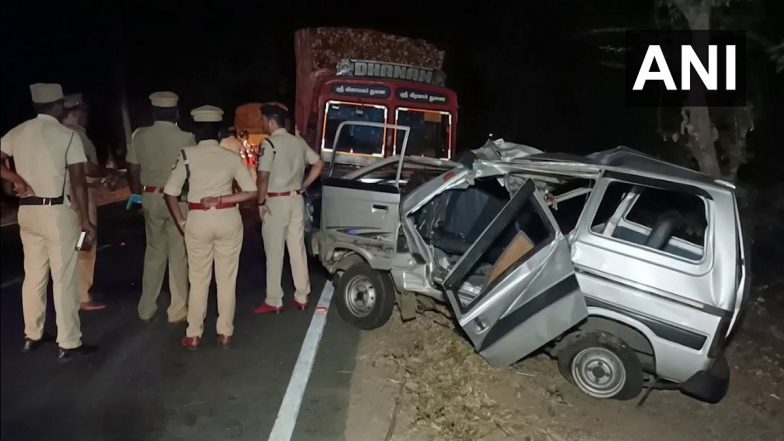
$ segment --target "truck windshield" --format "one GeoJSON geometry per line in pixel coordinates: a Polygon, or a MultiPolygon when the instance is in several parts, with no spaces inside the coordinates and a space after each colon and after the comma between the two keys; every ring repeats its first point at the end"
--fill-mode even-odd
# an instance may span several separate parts
{"type": "MultiPolygon", "coordinates": [[[[387,107],[379,105],[364,105],[356,103],[329,101],[327,105],[324,123],[324,134],[322,148],[324,150],[331,151],[333,147],[337,130],[340,124],[345,121],[362,121],[382,123],[386,123],[387,107]]],[[[336,147],[337,152],[371,155],[384,155],[384,129],[379,127],[347,125],[342,131],[336,147]]]]}
{"type": "MultiPolygon", "coordinates": [[[[409,139],[406,149],[406,155],[432,157],[449,159],[451,148],[451,116],[449,112],[443,111],[434,111],[401,107],[396,110],[396,124],[410,127],[409,139]]],[[[395,143],[395,154],[399,153],[402,140],[397,139],[395,143]]]]}

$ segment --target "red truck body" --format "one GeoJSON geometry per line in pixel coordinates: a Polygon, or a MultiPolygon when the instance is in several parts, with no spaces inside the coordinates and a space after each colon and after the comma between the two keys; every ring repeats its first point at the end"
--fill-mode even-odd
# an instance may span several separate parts
{"type": "Polygon", "coordinates": [[[316,28],[299,30],[294,36],[297,61],[297,91],[295,115],[296,131],[327,159],[345,159],[385,157],[399,153],[398,131],[365,127],[345,129],[336,140],[338,126],[344,121],[368,121],[410,127],[407,154],[446,158],[454,157],[458,116],[457,93],[443,86],[445,78],[441,70],[444,54],[429,42],[390,35],[370,30],[342,28],[316,28]]]}

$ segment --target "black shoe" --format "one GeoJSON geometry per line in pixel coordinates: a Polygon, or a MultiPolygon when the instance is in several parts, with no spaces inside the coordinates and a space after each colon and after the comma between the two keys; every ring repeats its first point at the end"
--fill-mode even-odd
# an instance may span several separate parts
{"type": "Polygon", "coordinates": [[[50,335],[44,333],[39,340],[33,340],[25,338],[23,347],[22,352],[25,353],[30,353],[34,351],[43,344],[46,343],[53,342],[54,338],[50,335]]]}
{"type": "Polygon", "coordinates": [[[67,349],[59,348],[58,355],[58,362],[66,362],[89,355],[97,351],[97,347],[84,344],[76,348],[71,349],[67,349]]]}

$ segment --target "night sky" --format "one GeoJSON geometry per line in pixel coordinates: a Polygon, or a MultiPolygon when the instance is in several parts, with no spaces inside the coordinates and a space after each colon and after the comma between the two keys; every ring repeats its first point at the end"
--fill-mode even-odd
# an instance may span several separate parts
{"type": "MultiPolygon", "coordinates": [[[[583,153],[624,144],[649,152],[657,151],[656,109],[626,109],[623,96],[624,71],[599,64],[606,57],[594,48],[602,43],[623,44],[622,33],[605,40],[579,38],[585,30],[614,27],[653,28],[655,7],[651,0],[560,1],[516,2],[510,7],[490,6],[490,2],[473,2],[464,8],[456,8],[455,2],[319,2],[314,4],[286,2],[111,1],[17,2],[2,5],[1,22],[2,62],[0,131],[4,132],[32,115],[28,85],[34,82],[61,82],[66,92],[83,92],[92,109],[89,130],[104,158],[107,150],[124,151],[119,99],[124,78],[133,127],[149,123],[147,95],[154,90],[175,90],[181,97],[182,111],[205,103],[221,106],[230,117],[234,107],[245,102],[275,100],[292,103],[295,92],[293,34],[297,28],[313,26],[341,26],[368,27],[397,34],[428,39],[446,51],[447,84],[458,93],[460,107],[459,149],[474,148],[483,143],[489,133],[546,150],[583,153]]],[[[746,175],[765,175],[779,169],[782,129],[774,123],[784,121],[784,82],[759,50],[752,49],[754,96],[762,111],[752,140],[758,155],[746,175]]],[[[784,2],[777,0],[747,1],[738,15],[739,28],[749,28],[776,43],[784,37],[784,2]]]]}

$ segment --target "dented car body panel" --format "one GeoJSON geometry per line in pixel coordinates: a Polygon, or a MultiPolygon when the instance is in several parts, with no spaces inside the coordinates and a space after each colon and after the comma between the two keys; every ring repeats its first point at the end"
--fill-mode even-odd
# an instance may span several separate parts
{"type": "MultiPolygon", "coordinates": [[[[315,220],[320,225],[317,232],[308,231],[310,249],[318,252],[322,262],[331,273],[339,269],[340,260],[351,254],[359,255],[375,269],[390,270],[395,256],[395,247],[399,229],[401,195],[405,194],[405,185],[412,171],[434,171],[438,174],[458,166],[455,162],[443,159],[424,157],[405,157],[409,127],[361,121],[341,122],[335,137],[336,143],[345,127],[371,127],[401,134],[401,154],[380,160],[341,176],[335,176],[332,166],[327,176],[322,177],[319,203],[329,209],[320,211],[319,219],[315,220]]],[[[312,213],[314,208],[310,205],[307,210],[312,213]]],[[[312,224],[305,228],[312,231],[312,224]]]]}
{"type": "MultiPolygon", "coordinates": [[[[508,365],[543,347],[555,347],[566,333],[608,322],[628,330],[628,338],[649,373],[659,378],[685,384],[715,364],[736,321],[749,283],[736,199],[732,186],[693,171],[667,163],[624,147],[584,156],[544,153],[531,147],[498,140],[473,151],[469,159],[388,202],[391,209],[384,225],[383,252],[363,249],[372,267],[389,273],[398,291],[426,295],[449,304],[474,347],[493,365],[508,365]],[[572,203],[572,220],[564,217],[572,203]]],[[[357,227],[376,228],[376,224],[349,212],[357,208],[339,197],[322,200],[324,215],[358,218],[357,227]]],[[[340,248],[323,216],[318,248],[333,251],[340,248]]],[[[380,193],[366,199],[366,211],[382,198],[380,193]]],[[[329,270],[332,264],[328,254],[319,256],[329,270]]],[[[353,240],[364,240],[359,233],[353,240]]]]}

